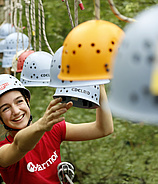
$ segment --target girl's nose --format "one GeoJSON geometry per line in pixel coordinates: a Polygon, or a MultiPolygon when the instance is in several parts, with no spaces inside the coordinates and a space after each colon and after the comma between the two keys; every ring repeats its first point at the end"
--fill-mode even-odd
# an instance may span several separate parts
{"type": "Polygon", "coordinates": [[[12,108],[12,112],[14,115],[19,114],[20,111],[17,105],[13,105],[12,108]]]}

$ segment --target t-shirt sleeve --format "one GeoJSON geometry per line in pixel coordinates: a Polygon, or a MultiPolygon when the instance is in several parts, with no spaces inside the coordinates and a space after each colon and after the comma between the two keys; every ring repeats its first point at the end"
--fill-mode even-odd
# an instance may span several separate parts
{"type": "Polygon", "coordinates": [[[66,124],[65,120],[62,121],[54,125],[51,131],[51,132],[54,136],[55,137],[58,139],[60,138],[60,142],[64,141],[65,140],[66,132],[66,124]]]}

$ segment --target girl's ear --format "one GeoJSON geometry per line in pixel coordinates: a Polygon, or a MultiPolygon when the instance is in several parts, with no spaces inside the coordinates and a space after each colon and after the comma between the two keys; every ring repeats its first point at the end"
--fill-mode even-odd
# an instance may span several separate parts
{"type": "Polygon", "coordinates": [[[30,106],[30,102],[28,98],[26,98],[27,101],[30,106]]]}
{"type": "Polygon", "coordinates": [[[3,125],[3,123],[1,117],[0,118],[0,124],[3,125]]]}
{"type": "Polygon", "coordinates": [[[29,107],[30,107],[30,102],[28,98],[26,96],[25,98],[26,102],[29,107]]]}

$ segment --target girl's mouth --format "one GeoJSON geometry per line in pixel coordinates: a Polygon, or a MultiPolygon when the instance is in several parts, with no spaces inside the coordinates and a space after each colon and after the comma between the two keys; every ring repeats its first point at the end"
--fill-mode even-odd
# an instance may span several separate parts
{"type": "Polygon", "coordinates": [[[21,120],[24,116],[24,114],[22,114],[22,115],[17,118],[16,118],[13,120],[12,121],[16,122],[21,120]]]}

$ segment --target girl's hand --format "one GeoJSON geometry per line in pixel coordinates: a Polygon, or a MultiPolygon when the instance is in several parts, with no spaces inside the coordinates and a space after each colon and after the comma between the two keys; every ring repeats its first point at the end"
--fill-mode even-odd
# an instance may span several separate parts
{"type": "Polygon", "coordinates": [[[48,106],[43,116],[38,122],[40,130],[49,131],[52,129],[53,125],[65,119],[63,118],[65,117],[59,117],[62,115],[66,112],[67,112],[68,109],[72,107],[73,103],[72,102],[64,103],[60,103],[62,100],[62,98],[55,98],[57,99],[53,99],[48,106]]]}

